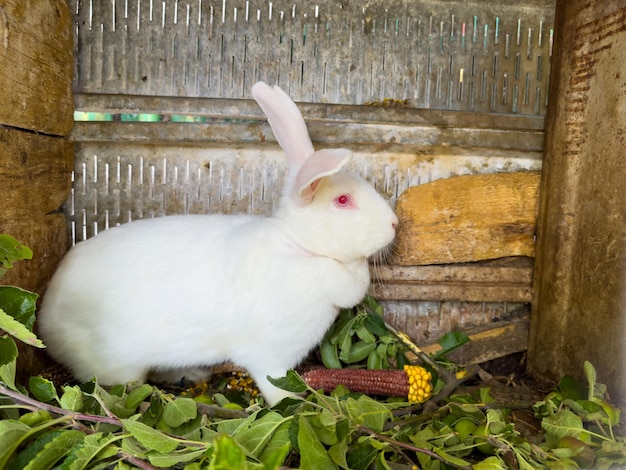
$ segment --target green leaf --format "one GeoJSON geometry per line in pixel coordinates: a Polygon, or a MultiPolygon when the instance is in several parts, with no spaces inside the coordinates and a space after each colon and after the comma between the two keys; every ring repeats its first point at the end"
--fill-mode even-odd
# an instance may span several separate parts
{"type": "Polygon", "coordinates": [[[122,438],[114,435],[104,435],[99,432],[85,437],[82,443],[73,449],[60,467],[60,470],[81,470],[95,467],[93,464],[99,460],[105,459],[114,455],[118,452],[114,446],[108,447],[113,443],[122,438]]]}
{"type": "Polygon", "coordinates": [[[597,376],[596,371],[593,365],[589,361],[585,361],[583,366],[585,375],[588,382],[588,388],[589,390],[588,395],[588,399],[591,400],[595,397],[595,389],[597,380],[597,376]]]}
{"type": "Polygon", "coordinates": [[[81,411],[83,407],[84,401],[84,396],[82,391],[79,386],[75,385],[76,386],[63,386],[63,393],[59,400],[60,405],[65,409],[73,411],[81,411]]]}
{"type": "Polygon", "coordinates": [[[541,423],[542,428],[547,431],[546,440],[551,447],[556,447],[556,444],[562,437],[569,436],[578,438],[584,430],[581,418],[568,409],[563,409],[552,415],[543,419],[541,423]]]}
{"type": "Polygon", "coordinates": [[[486,404],[493,403],[494,401],[493,397],[492,397],[490,392],[491,392],[489,387],[481,387],[480,390],[480,399],[482,403],[486,404]]]}
{"type": "Polygon", "coordinates": [[[191,398],[178,398],[168,403],[167,403],[163,411],[163,419],[168,426],[177,427],[188,421],[194,419],[197,415],[197,406],[195,401],[191,398]]]}
{"type": "Polygon", "coordinates": [[[38,348],[46,348],[42,341],[23,324],[15,319],[1,308],[0,309],[0,328],[17,339],[25,343],[38,348]]]}
{"type": "Polygon", "coordinates": [[[13,390],[17,390],[15,385],[16,365],[18,355],[18,351],[16,343],[11,337],[5,336],[0,336],[0,381],[4,383],[13,390]]]}
{"type": "Polygon", "coordinates": [[[12,268],[12,264],[13,262],[25,259],[31,259],[33,254],[29,248],[19,243],[16,239],[11,236],[3,234],[0,234],[0,278],[5,273],[7,269],[12,268]]]}
{"type": "Polygon", "coordinates": [[[74,448],[82,442],[85,436],[82,432],[75,430],[56,430],[44,434],[18,454],[16,459],[11,465],[11,469],[20,470],[38,470],[48,468],[52,468],[54,464],[64,457],[74,448]]]}
{"type": "Polygon", "coordinates": [[[385,325],[383,317],[381,315],[368,311],[367,316],[364,322],[364,326],[373,334],[377,336],[385,336],[391,334],[385,325]]]}
{"type": "Polygon", "coordinates": [[[322,414],[318,413],[312,413],[307,415],[308,420],[319,440],[324,444],[329,446],[337,443],[339,439],[338,439],[336,427],[336,421],[330,422],[327,420],[323,420],[327,422],[322,422],[322,416],[326,410],[322,410],[322,414]]]}
{"type": "Polygon", "coordinates": [[[573,400],[583,400],[587,398],[587,391],[586,387],[573,377],[569,375],[564,375],[560,381],[557,387],[561,394],[563,398],[567,398],[573,400]]]}
{"type": "Polygon", "coordinates": [[[6,468],[7,464],[13,456],[22,442],[27,436],[31,430],[29,426],[18,421],[12,420],[0,420],[0,468],[6,468]]]}
{"type": "Polygon", "coordinates": [[[497,456],[491,456],[478,463],[472,465],[472,470],[507,470],[507,468],[503,461],[497,456]]]}
{"type": "Polygon", "coordinates": [[[387,421],[393,417],[391,411],[383,404],[365,395],[361,395],[357,400],[350,398],[346,400],[345,405],[349,415],[356,422],[363,425],[369,429],[378,432],[382,431],[387,421]]]}
{"type": "Polygon", "coordinates": [[[123,419],[122,422],[125,430],[128,432],[147,449],[156,451],[165,454],[172,452],[178,447],[179,443],[176,439],[170,437],[161,432],[146,425],[140,422],[127,419],[123,419]]]}
{"type": "Polygon", "coordinates": [[[382,306],[377,302],[375,298],[370,295],[366,295],[362,302],[362,304],[368,313],[370,312],[375,313],[378,317],[382,318],[384,311],[382,306]]]}
{"type": "Polygon", "coordinates": [[[124,406],[129,409],[134,410],[153,393],[154,389],[152,385],[147,384],[143,384],[138,387],[132,390],[128,395],[125,402],[124,406]]]}
{"type": "Polygon", "coordinates": [[[263,464],[266,469],[273,469],[282,466],[285,459],[292,448],[291,441],[289,434],[290,428],[293,421],[293,416],[287,416],[285,419],[274,431],[271,438],[263,450],[258,458],[263,464]]]}
{"type": "Polygon", "coordinates": [[[347,460],[347,455],[349,447],[346,440],[342,440],[337,443],[333,445],[328,449],[328,453],[331,458],[336,465],[341,468],[346,470],[350,470],[347,460]]]}
{"type": "Polygon", "coordinates": [[[446,334],[439,339],[438,344],[443,348],[435,354],[435,358],[440,358],[451,352],[466,343],[470,341],[470,339],[465,333],[452,331],[446,334]]]}
{"type": "Polygon", "coordinates": [[[626,464],[626,442],[622,440],[617,442],[611,441],[603,441],[601,448],[597,453],[594,469],[603,470],[611,468],[615,469],[618,468],[623,468],[626,464]]]}
{"type": "Polygon", "coordinates": [[[301,461],[300,465],[303,470],[313,469],[314,470],[336,469],[337,467],[328,454],[325,447],[322,444],[315,433],[313,428],[304,415],[299,415],[298,420],[298,431],[297,438],[301,461]]]}
{"type": "Polygon", "coordinates": [[[446,460],[447,463],[452,464],[458,467],[468,466],[471,464],[465,460],[452,455],[449,453],[442,450],[438,448],[434,448],[433,451],[446,460]]]}
{"type": "Polygon", "coordinates": [[[349,359],[350,352],[352,347],[352,334],[347,334],[340,340],[339,351],[339,358],[343,363],[348,363],[349,359]]]}
{"type": "Polygon", "coordinates": [[[282,467],[285,460],[292,448],[291,444],[287,436],[287,442],[279,446],[276,446],[271,448],[268,446],[263,453],[260,460],[263,464],[263,470],[274,470],[282,467]]]}
{"type": "Polygon", "coordinates": [[[37,400],[44,402],[49,402],[58,398],[57,392],[53,382],[40,376],[33,376],[29,378],[29,388],[31,392],[37,400]]]}
{"type": "Polygon", "coordinates": [[[215,449],[209,468],[209,470],[223,470],[246,469],[246,457],[242,449],[237,444],[231,436],[223,435],[217,438],[214,443],[215,449]]]}
{"type": "Polygon", "coordinates": [[[246,418],[241,418],[229,419],[221,421],[217,425],[217,431],[224,434],[233,435],[246,429],[253,423],[256,418],[256,413],[246,418]]]}
{"type": "Polygon", "coordinates": [[[375,459],[378,453],[379,452],[366,442],[368,441],[362,441],[351,447],[347,455],[347,460],[350,470],[365,470],[370,468],[370,466],[375,459]]]}
{"type": "Polygon", "coordinates": [[[285,425],[288,427],[292,417],[284,417],[276,412],[269,412],[256,421],[247,429],[233,436],[239,444],[243,447],[253,456],[258,458],[261,454],[276,432],[280,427],[285,425]]]}
{"type": "Polygon", "coordinates": [[[199,458],[206,454],[207,449],[199,449],[196,447],[190,447],[166,454],[151,452],[146,456],[151,464],[160,468],[172,468],[179,464],[190,462],[199,458]]]}
{"type": "Polygon", "coordinates": [[[31,332],[35,321],[35,315],[36,303],[38,298],[37,294],[27,290],[12,286],[0,286],[0,308],[17,321],[21,323],[31,332]]]}
{"type": "Polygon", "coordinates": [[[277,387],[290,392],[299,393],[305,392],[309,388],[298,373],[292,370],[288,370],[285,377],[279,378],[267,377],[268,381],[277,387]]]}

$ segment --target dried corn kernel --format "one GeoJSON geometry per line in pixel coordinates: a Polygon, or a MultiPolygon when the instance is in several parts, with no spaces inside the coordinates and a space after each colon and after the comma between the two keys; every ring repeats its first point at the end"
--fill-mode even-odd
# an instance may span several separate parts
{"type": "Polygon", "coordinates": [[[239,371],[232,372],[232,376],[227,383],[226,388],[230,390],[239,390],[243,392],[251,395],[251,397],[255,397],[261,392],[257,389],[253,380],[247,373],[239,371]]]}
{"type": "Polygon", "coordinates": [[[432,395],[432,374],[422,367],[413,365],[405,365],[404,370],[408,377],[409,386],[408,399],[410,402],[421,403],[427,400],[432,395]]]}

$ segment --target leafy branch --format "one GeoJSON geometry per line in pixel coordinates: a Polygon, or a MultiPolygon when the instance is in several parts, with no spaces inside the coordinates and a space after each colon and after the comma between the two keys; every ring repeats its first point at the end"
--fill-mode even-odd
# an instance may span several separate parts
{"type": "MultiPolygon", "coordinates": [[[[0,325],[9,335],[0,338],[0,468],[19,469],[134,467],[149,470],[160,468],[186,469],[215,468],[269,469],[285,467],[363,470],[374,468],[407,467],[473,469],[591,468],[608,469],[626,464],[626,439],[615,436],[614,428],[620,422],[620,410],[607,401],[606,387],[597,381],[596,372],[591,363],[584,363],[586,385],[565,376],[553,392],[532,407],[546,434],[539,445],[523,437],[509,418],[507,409],[496,407],[486,387],[473,394],[459,394],[458,385],[475,374],[475,368],[462,369],[445,361],[444,354],[464,343],[463,335],[451,335],[441,339],[442,351],[439,356],[428,357],[404,335],[385,326],[378,304],[369,297],[361,305],[343,312],[323,344],[322,360],[344,367],[400,366],[410,349],[436,377],[435,397],[419,406],[398,398],[378,399],[339,386],[329,394],[310,388],[294,370],[272,382],[289,391],[308,394],[306,399],[286,399],[270,410],[254,395],[230,393],[223,389],[195,395],[175,395],[148,384],[123,384],[104,389],[94,380],[77,385],[59,387],[43,377],[31,377],[27,388],[15,383],[18,353],[14,338],[35,346],[44,346],[33,336],[35,294],[9,288],[0,292],[0,325]]],[[[0,236],[0,276],[18,260],[30,258],[30,251],[10,237],[0,236]]]]}

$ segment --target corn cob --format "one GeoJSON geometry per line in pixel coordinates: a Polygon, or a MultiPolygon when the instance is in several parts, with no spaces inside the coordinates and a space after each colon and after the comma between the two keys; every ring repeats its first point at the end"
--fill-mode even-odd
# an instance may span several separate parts
{"type": "Polygon", "coordinates": [[[405,365],[403,370],[377,370],[355,369],[314,369],[301,374],[304,380],[311,388],[321,389],[325,392],[330,392],[340,385],[347,387],[350,391],[374,395],[405,397],[411,402],[421,403],[427,400],[433,391],[431,383],[432,377],[431,373],[419,366],[411,365],[405,365]]]}

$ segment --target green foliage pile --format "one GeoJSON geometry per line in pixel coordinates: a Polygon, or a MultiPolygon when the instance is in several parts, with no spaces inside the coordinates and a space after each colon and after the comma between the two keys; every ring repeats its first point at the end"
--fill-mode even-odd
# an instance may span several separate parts
{"type": "MultiPolygon", "coordinates": [[[[0,297],[1,327],[10,334],[0,338],[0,469],[126,469],[130,468],[219,469],[273,469],[281,467],[311,469],[452,469],[619,468],[626,463],[626,441],[613,433],[619,419],[619,410],[606,401],[606,389],[597,382],[592,364],[585,363],[586,385],[566,376],[557,388],[533,408],[545,433],[539,444],[523,437],[510,420],[507,409],[494,407],[488,388],[474,394],[453,394],[443,405],[426,414],[420,405],[411,405],[403,399],[379,400],[338,387],[330,396],[309,388],[294,371],[273,382],[286,389],[307,395],[305,399],[286,399],[270,410],[255,398],[242,406],[220,393],[199,399],[171,394],[151,385],[120,385],[104,389],[94,380],[78,385],[58,387],[44,377],[31,377],[27,387],[14,383],[18,354],[14,337],[34,345],[40,344],[31,337],[34,317],[33,293],[20,292],[25,302],[17,302],[18,290],[0,297]]],[[[15,260],[30,257],[13,239],[0,238],[0,264],[7,270],[15,260]]],[[[379,347],[384,331],[375,328],[372,352],[379,347]]],[[[331,336],[345,339],[347,330],[335,328],[331,336]]],[[[366,324],[364,319],[354,323],[354,333],[366,324]]],[[[370,340],[363,331],[354,342],[370,340]]],[[[385,357],[396,358],[395,345],[385,357]]]]}

